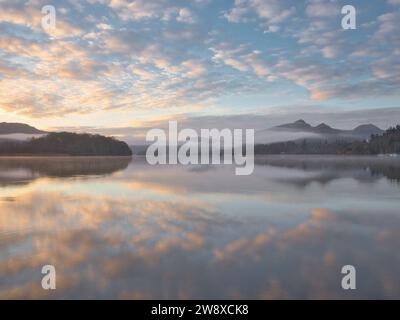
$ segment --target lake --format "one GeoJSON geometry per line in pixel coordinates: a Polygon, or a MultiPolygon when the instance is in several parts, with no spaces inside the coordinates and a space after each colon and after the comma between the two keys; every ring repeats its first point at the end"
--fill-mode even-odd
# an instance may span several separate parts
{"type": "Polygon", "coordinates": [[[235,166],[224,165],[218,166],[150,166],[141,158],[0,158],[0,298],[77,299],[97,298],[128,299],[332,299],[342,298],[400,299],[400,158],[377,157],[267,156],[255,158],[256,167],[252,176],[235,176],[235,166]],[[57,290],[44,291],[41,286],[41,267],[49,264],[55,266],[57,274],[57,290]],[[356,269],[357,290],[342,290],[343,265],[353,265],[356,269]]]}

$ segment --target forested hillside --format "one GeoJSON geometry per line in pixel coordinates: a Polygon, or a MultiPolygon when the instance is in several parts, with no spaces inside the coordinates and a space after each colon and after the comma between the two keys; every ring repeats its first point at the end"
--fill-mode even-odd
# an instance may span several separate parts
{"type": "Polygon", "coordinates": [[[51,133],[45,136],[38,138],[34,138],[28,141],[21,142],[15,141],[8,141],[0,144],[0,155],[59,155],[82,156],[107,156],[111,155],[116,156],[130,156],[132,153],[128,145],[124,142],[112,138],[99,135],[82,134],[62,132],[60,133],[51,133]]]}
{"type": "Polygon", "coordinates": [[[388,154],[400,154],[400,124],[395,127],[390,128],[380,135],[372,135],[370,139],[362,141],[355,141],[351,142],[344,140],[339,140],[331,141],[320,139],[304,139],[300,140],[268,144],[255,145],[255,153],[258,154],[338,154],[365,155],[388,154]]]}

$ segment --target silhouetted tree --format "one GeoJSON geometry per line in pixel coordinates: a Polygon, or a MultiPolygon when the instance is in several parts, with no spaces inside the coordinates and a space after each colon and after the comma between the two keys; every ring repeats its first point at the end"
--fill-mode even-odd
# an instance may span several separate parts
{"type": "Polygon", "coordinates": [[[38,138],[34,138],[25,142],[19,142],[11,141],[0,143],[0,154],[25,154],[44,155],[48,154],[78,156],[108,156],[112,155],[117,156],[130,156],[132,153],[128,145],[124,142],[112,138],[99,135],[83,134],[62,132],[58,133],[51,133],[45,136],[38,138]]]}

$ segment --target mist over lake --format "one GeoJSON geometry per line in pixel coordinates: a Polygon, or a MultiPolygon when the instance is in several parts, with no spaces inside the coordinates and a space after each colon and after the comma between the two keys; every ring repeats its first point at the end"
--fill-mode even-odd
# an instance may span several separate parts
{"type": "Polygon", "coordinates": [[[149,166],[142,157],[44,158],[0,158],[0,298],[48,298],[185,299],[200,299],[347,298],[391,299],[400,297],[400,210],[400,160],[396,157],[281,156],[260,156],[255,159],[255,173],[250,176],[236,176],[232,165],[184,166],[179,165],[149,166]],[[41,286],[41,267],[48,263],[57,268],[57,291],[44,291],[41,286]],[[357,290],[344,291],[341,287],[341,269],[345,264],[357,267],[357,290]]]}

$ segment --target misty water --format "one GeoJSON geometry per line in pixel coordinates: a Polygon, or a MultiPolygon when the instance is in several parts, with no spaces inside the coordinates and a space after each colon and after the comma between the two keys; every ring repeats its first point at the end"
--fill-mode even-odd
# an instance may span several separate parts
{"type": "Polygon", "coordinates": [[[141,158],[0,158],[0,298],[33,298],[198,299],[349,298],[400,298],[400,158],[370,157],[271,156],[256,158],[256,168],[252,176],[235,176],[235,166],[150,166],[141,158]],[[57,273],[57,290],[46,291],[41,288],[41,267],[49,264],[55,266],[57,273]],[[341,267],[352,264],[357,270],[356,290],[346,291],[341,288],[341,267]]]}

